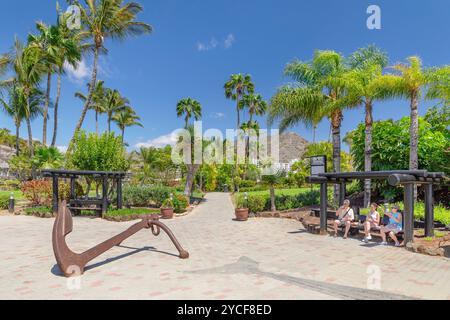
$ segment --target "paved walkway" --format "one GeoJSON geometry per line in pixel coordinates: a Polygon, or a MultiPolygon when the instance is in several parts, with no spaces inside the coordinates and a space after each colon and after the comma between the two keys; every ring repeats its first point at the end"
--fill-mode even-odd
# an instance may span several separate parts
{"type": "MultiPolygon", "coordinates": [[[[155,238],[150,231],[144,230],[91,263],[91,268],[79,279],[73,278],[68,280],[60,275],[54,259],[51,243],[51,234],[53,219],[42,219],[20,216],[0,216],[0,299],[246,299],[394,299],[423,298],[450,299],[450,260],[415,254],[397,248],[363,244],[356,240],[345,240],[308,234],[298,221],[277,219],[252,219],[247,222],[236,222],[232,220],[234,211],[229,196],[225,194],[212,193],[206,197],[206,202],[194,210],[190,215],[167,221],[181,243],[191,254],[190,260],[181,260],[171,254],[178,253],[165,235],[155,238]]],[[[133,223],[115,223],[103,221],[99,219],[75,218],[73,232],[67,240],[74,250],[82,251],[123,230],[133,223]]]]}

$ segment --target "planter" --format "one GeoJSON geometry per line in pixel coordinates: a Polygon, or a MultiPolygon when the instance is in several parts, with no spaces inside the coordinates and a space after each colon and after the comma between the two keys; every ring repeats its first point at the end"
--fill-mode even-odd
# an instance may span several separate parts
{"type": "Polygon", "coordinates": [[[172,219],[174,216],[174,209],[172,208],[161,208],[161,215],[163,219],[172,219]]]}
{"type": "Polygon", "coordinates": [[[247,208],[243,209],[235,209],[235,214],[237,222],[238,221],[247,221],[249,216],[249,209],[247,208]]]}

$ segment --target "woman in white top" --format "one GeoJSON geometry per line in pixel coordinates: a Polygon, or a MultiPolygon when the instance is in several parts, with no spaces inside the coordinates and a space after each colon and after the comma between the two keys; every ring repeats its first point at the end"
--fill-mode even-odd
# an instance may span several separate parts
{"type": "Polygon", "coordinates": [[[372,228],[378,229],[380,225],[380,213],[376,210],[378,209],[378,205],[376,203],[372,203],[370,207],[370,209],[365,222],[364,223],[365,237],[362,241],[367,243],[367,242],[372,239],[370,232],[372,228]]]}
{"type": "Polygon", "coordinates": [[[353,222],[355,218],[353,209],[350,206],[350,202],[349,200],[345,200],[342,207],[339,208],[336,213],[337,217],[337,218],[334,222],[334,237],[337,237],[338,231],[338,227],[341,226],[345,226],[345,232],[343,238],[347,239],[349,231],[351,227],[351,223],[353,222]]]}

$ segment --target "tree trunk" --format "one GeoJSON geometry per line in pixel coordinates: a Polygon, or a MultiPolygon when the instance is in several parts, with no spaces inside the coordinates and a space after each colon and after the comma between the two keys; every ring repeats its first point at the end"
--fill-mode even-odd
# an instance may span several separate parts
{"type": "MultiPolygon", "coordinates": [[[[411,122],[410,127],[410,151],[409,170],[418,170],[418,141],[419,137],[418,108],[418,92],[414,91],[411,97],[411,113],[410,117],[411,122]]],[[[417,185],[414,185],[414,200],[417,201],[417,185]]]]}
{"type": "Polygon", "coordinates": [[[98,115],[98,110],[96,110],[95,113],[96,129],[96,133],[98,137],[99,132],[99,128],[98,115]]]}
{"type": "MultiPolygon", "coordinates": [[[[332,140],[333,150],[332,154],[333,168],[333,173],[337,173],[341,172],[341,137],[340,133],[341,125],[343,119],[343,115],[340,110],[333,112],[332,117],[332,140]]],[[[335,203],[339,205],[339,196],[340,192],[339,185],[335,184],[334,187],[334,199],[335,203]]]]}
{"type": "MultiPolygon", "coordinates": [[[[367,99],[365,107],[366,111],[365,122],[365,170],[367,172],[372,170],[372,131],[373,123],[372,106],[372,102],[367,99]]],[[[369,179],[364,181],[364,207],[367,208],[369,207],[371,200],[371,180],[369,179]]]]}
{"type": "Polygon", "coordinates": [[[195,178],[196,174],[200,168],[200,165],[196,164],[189,164],[191,165],[187,165],[188,169],[185,188],[184,194],[188,197],[190,197],[192,194],[193,185],[195,178]]]}
{"type": "Polygon", "coordinates": [[[95,89],[95,85],[97,80],[98,65],[99,51],[99,46],[96,46],[94,52],[94,59],[93,63],[92,76],[89,89],[89,93],[87,98],[83,107],[82,113],[75,129],[74,134],[68,148],[70,150],[73,143],[76,135],[80,130],[82,126],[88,110],[92,100],[93,94],[95,89]]]}
{"type": "Polygon", "coordinates": [[[122,128],[121,131],[122,140],[122,144],[124,144],[124,136],[125,128],[122,128]]]}
{"type": "Polygon", "coordinates": [[[19,156],[20,152],[20,122],[18,123],[16,123],[16,155],[19,156]]]}
{"type": "Polygon", "coordinates": [[[111,121],[112,115],[108,115],[108,133],[112,132],[111,131],[111,121]]]}
{"type": "Polygon", "coordinates": [[[274,212],[276,211],[275,196],[275,190],[273,185],[271,185],[270,187],[270,191],[271,207],[271,211],[274,212]]]}
{"type": "Polygon", "coordinates": [[[47,144],[47,132],[48,112],[50,100],[51,86],[51,77],[52,75],[50,71],[49,71],[47,75],[47,88],[45,100],[43,120],[43,135],[42,142],[45,147],[47,144]]]}
{"type": "Polygon", "coordinates": [[[61,81],[62,69],[60,69],[58,73],[57,86],[57,93],[55,101],[54,112],[54,124],[52,141],[51,146],[55,148],[56,143],[58,126],[58,118],[59,104],[61,92],[61,81]]]}
{"type": "MultiPolygon", "coordinates": [[[[31,121],[29,116],[27,116],[26,119],[27,126],[28,132],[28,141],[29,153],[30,159],[34,157],[34,150],[32,134],[31,121]]],[[[33,181],[35,178],[36,180],[36,173],[34,164],[32,163],[31,173],[33,181]]],[[[27,97],[27,107],[29,111],[29,100],[27,97]]]]}

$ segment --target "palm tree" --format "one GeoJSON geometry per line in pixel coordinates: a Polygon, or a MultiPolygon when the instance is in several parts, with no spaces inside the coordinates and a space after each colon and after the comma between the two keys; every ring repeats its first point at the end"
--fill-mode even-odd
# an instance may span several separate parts
{"type": "Polygon", "coordinates": [[[91,80],[89,92],[85,102],[70,145],[71,145],[76,135],[81,128],[92,99],[97,78],[98,66],[98,59],[101,52],[104,53],[108,50],[103,46],[107,38],[123,40],[130,36],[135,36],[147,33],[151,33],[152,27],[145,23],[136,21],[136,16],[144,9],[141,5],[135,2],[123,3],[123,0],[85,0],[86,7],[81,6],[80,1],[76,0],[71,2],[79,6],[81,13],[81,17],[83,29],[80,33],[81,38],[91,40],[90,46],[94,55],[91,80]]]}
{"type": "MultiPolygon", "coordinates": [[[[25,97],[21,88],[14,84],[8,88],[8,95],[9,97],[8,101],[0,98],[0,106],[6,114],[13,119],[16,128],[15,141],[16,155],[19,155],[20,151],[20,128],[23,121],[26,117],[26,106],[25,97]]],[[[31,120],[43,114],[42,105],[44,98],[39,92],[35,91],[35,94],[30,97],[30,116],[31,120]]]]}
{"type": "MultiPolygon", "coordinates": [[[[383,100],[390,96],[380,89],[380,83],[382,75],[382,70],[387,66],[388,62],[387,54],[374,46],[368,46],[368,47],[360,49],[354,53],[349,57],[349,64],[352,69],[347,75],[349,84],[348,87],[349,93],[347,97],[343,99],[342,103],[349,105],[363,105],[365,109],[365,171],[372,171],[372,138],[373,116],[373,104],[375,100],[383,100]]],[[[364,206],[367,207],[371,204],[371,180],[365,180],[364,185],[364,206]]]]}
{"type": "Polygon", "coordinates": [[[114,115],[121,112],[125,110],[129,107],[129,100],[121,95],[118,90],[106,89],[104,98],[103,107],[103,112],[107,114],[108,128],[108,132],[111,132],[111,122],[114,115]]]}
{"type": "Polygon", "coordinates": [[[180,100],[177,105],[176,111],[179,118],[184,116],[185,118],[185,128],[187,128],[189,123],[189,119],[193,116],[196,121],[200,119],[202,115],[202,109],[201,105],[198,101],[191,98],[186,98],[181,100],[180,100]]]}
{"type": "Polygon", "coordinates": [[[243,109],[247,107],[249,111],[249,123],[253,123],[253,117],[254,115],[259,116],[261,116],[265,114],[267,110],[267,103],[260,94],[254,95],[256,94],[250,94],[243,97],[240,108],[243,109]]]}
{"type": "Polygon", "coordinates": [[[445,107],[450,106],[450,66],[445,66],[439,69],[438,69],[429,76],[430,81],[426,96],[427,99],[432,100],[437,99],[441,100],[439,104],[445,107]]]}
{"type": "MultiPolygon", "coordinates": [[[[105,112],[104,104],[105,100],[105,93],[107,89],[104,86],[104,81],[97,81],[94,91],[91,103],[89,107],[89,109],[94,110],[95,112],[96,132],[98,136],[99,133],[99,115],[105,112]]],[[[87,98],[84,94],[80,92],[75,92],[75,96],[84,102],[88,99],[87,98]]],[[[88,92],[90,84],[88,84],[88,92]]]]}
{"type": "MultiPolygon", "coordinates": [[[[321,121],[324,117],[328,117],[331,123],[332,133],[333,155],[333,172],[340,172],[341,168],[341,136],[340,131],[343,118],[343,109],[351,106],[338,103],[346,94],[347,83],[344,75],[349,71],[341,54],[332,51],[316,51],[311,62],[306,62],[296,61],[287,65],[285,69],[285,74],[298,82],[297,86],[286,86],[281,88],[272,99],[269,118],[270,123],[278,119],[281,120],[280,125],[280,130],[282,131],[301,122],[307,125],[315,125],[321,121]]],[[[335,186],[334,193],[335,203],[339,198],[339,186],[335,186]]]]}
{"type": "Polygon", "coordinates": [[[32,108],[33,98],[40,96],[41,92],[38,87],[42,75],[45,69],[40,56],[35,50],[28,48],[24,48],[23,44],[16,37],[11,60],[14,73],[14,77],[0,82],[0,87],[10,86],[14,86],[22,92],[25,105],[25,113],[24,113],[28,131],[28,144],[30,156],[31,158],[34,154],[33,139],[32,134],[31,121],[33,117],[32,108]]]}
{"type": "Polygon", "coordinates": [[[113,116],[113,120],[117,125],[121,131],[122,141],[123,143],[124,141],[125,128],[133,126],[138,126],[143,127],[142,123],[140,121],[140,117],[136,114],[134,110],[130,108],[127,108],[118,113],[113,116]]]}
{"type": "MultiPolygon", "coordinates": [[[[397,74],[384,75],[380,80],[382,83],[380,87],[394,97],[404,97],[410,99],[410,150],[409,169],[414,170],[418,169],[418,148],[419,126],[418,113],[419,101],[422,95],[422,90],[429,85],[431,89],[429,96],[431,99],[434,95],[436,86],[435,80],[441,78],[440,74],[445,73],[446,67],[442,68],[437,68],[427,69],[423,68],[421,60],[418,56],[412,56],[407,58],[408,64],[398,63],[391,67],[397,74]]],[[[415,184],[414,189],[414,198],[417,199],[417,187],[415,184]]]]}
{"type": "Polygon", "coordinates": [[[236,101],[237,123],[236,129],[240,129],[240,111],[242,106],[241,101],[245,95],[254,94],[254,84],[252,83],[251,76],[247,74],[246,75],[240,74],[232,74],[228,82],[224,86],[226,98],[231,100],[236,101]]]}
{"type": "Polygon", "coordinates": [[[67,25],[67,13],[60,13],[58,7],[57,10],[58,14],[57,29],[59,33],[57,45],[56,61],[57,75],[57,90],[54,107],[54,123],[52,140],[51,145],[53,148],[56,144],[58,125],[58,120],[59,104],[61,93],[61,80],[65,70],[65,66],[70,65],[75,68],[76,68],[81,60],[81,52],[84,47],[80,43],[79,35],[74,31],[69,29],[67,25]]]}

